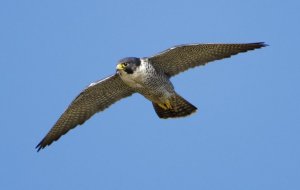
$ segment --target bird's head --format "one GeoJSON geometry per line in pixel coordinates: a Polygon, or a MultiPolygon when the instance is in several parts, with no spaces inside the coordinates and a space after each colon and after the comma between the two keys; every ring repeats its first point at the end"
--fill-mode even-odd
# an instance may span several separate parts
{"type": "Polygon", "coordinates": [[[119,61],[116,67],[117,73],[121,74],[124,73],[129,74],[133,74],[136,69],[140,66],[141,62],[142,61],[138,58],[134,57],[126,57],[128,58],[124,58],[119,61]]]}

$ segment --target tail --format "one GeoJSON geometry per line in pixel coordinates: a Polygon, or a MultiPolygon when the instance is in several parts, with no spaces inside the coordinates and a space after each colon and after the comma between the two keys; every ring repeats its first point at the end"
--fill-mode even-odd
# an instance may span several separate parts
{"type": "Polygon", "coordinates": [[[158,116],[165,119],[169,118],[184,117],[189,115],[193,113],[197,110],[197,108],[179,95],[177,93],[176,95],[172,97],[169,101],[170,106],[162,106],[153,102],[152,103],[155,110],[158,116]]]}

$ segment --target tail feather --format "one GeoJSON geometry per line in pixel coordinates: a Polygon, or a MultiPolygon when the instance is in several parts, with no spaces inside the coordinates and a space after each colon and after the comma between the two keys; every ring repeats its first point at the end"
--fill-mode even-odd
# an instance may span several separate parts
{"type": "Polygon", "coordinates": [[[170,100],[171,105],[171,109],[165,109],[161,107],[157,104],[153,102],[152,103],[155,110],[158,116],[165,119],[169,118],[184,117],[189,115],[193,113],[197,110],[197,108],[186,100],[180,96],[176,94],[176,96],[172,97],[170,100]]]}

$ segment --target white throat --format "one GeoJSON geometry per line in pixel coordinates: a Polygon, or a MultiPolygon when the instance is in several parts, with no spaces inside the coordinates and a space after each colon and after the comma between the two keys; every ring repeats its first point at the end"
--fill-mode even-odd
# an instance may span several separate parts
{"type": "Polygon", "coordinates": [[[124,71],[120,71],[122,72],[120,76],[124,83],[133,88],[142,88],[143,86],[144,80],[145,82],[145,77],[147,76],[146,69],[148,69],[149,65],[147,62],[147,60],[142,58],[141,61],[141,63],[132,74],[129,74],[124,71]]]}

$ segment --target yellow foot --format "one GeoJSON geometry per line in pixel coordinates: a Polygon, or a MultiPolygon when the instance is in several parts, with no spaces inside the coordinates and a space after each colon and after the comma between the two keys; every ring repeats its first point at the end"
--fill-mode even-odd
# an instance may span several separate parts
{"type": "Polygon", "coordinates": [[[165,110],[172,109],[172,106],[169,100],[166,101],[166,102],[162,104],[158,104],[159,106],[165,110]]]}

